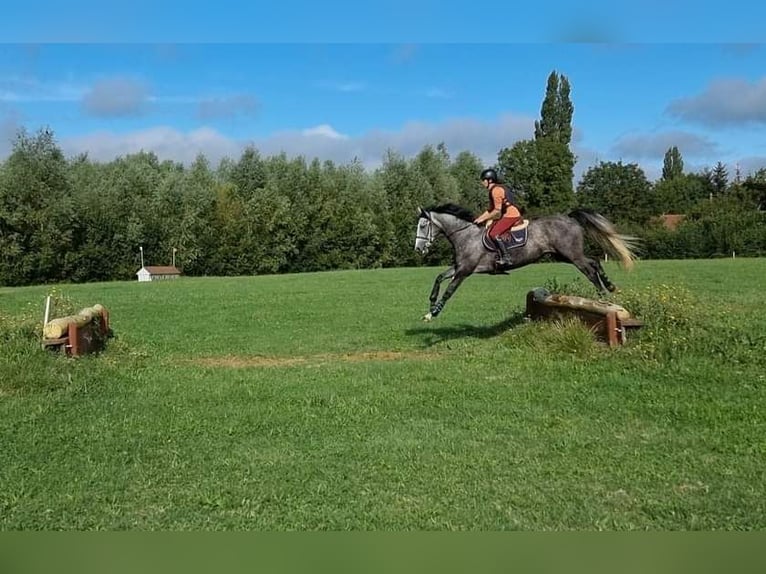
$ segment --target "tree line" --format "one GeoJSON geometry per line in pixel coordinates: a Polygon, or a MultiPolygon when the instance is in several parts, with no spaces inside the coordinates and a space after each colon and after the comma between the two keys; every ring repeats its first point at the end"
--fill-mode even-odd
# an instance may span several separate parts
{"type": "MultiPolygon", "coordinates": [[[[387,151],[379,168],[367,171],[357,160],[344,164],[281,154],[265,157],[249,146],[236,158],[226,158],[214,167],[202,154],[189,166],[159,158],[152,152],[133,153],[107,162],[92,161],[85,153],[68,159],[58,145],[51,129],[43,128],[32,134],[19,130],[9,157],[0,164],[0,285],[11,285],[134,279],[140,265],[139,246],[143,247],[147,265],[169,264],[175,248],[177,266],[187,275],[244,275],[438,264],[450,260],[449,246],[443,241],[425,259],[413,252],[416,207],[454,201],[478,213],[486,207],[487,193],[477,180],[483,165],[478,157],[465,149],[453,157],[442,143],[424,146],[414,157],[406,158],[394,150],[387,151]]],[[[737,251],[741,255],[766,255],[763,209],[766,204],[766,169],[731,179],[721,163],[709,172],[684,173],[682,153],[674,147],[667,151],[661,180],[650,182],[638,165],[604,161],[589,167],[575,187],[573,173],[576,158],[570,149],[573,111],[568,78],[553,71],[549,77],[533,138],[499,150],[495,168],[517,191],[525,216],[534,217],[582,206],[596,209],[625,229],[645,239],[644,257],[708,257],[737,251]],[[676,230],[667,230],[656,217],[670,212],[687,216],[676,230]]]]}

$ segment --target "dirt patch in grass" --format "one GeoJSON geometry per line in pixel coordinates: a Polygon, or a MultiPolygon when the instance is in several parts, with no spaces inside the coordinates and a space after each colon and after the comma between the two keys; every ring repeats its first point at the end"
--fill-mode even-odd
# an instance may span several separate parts
{"type": "Polygon", "coordinates": [[[229,356],[206,357],[193,360],[194,364],[211,367],[240,368],[263,367],[281,367],[298,365],[315,366],[337,363],[351,363],[381,361],[412,360],[425,360],[434,358],[439,355],[435,352],[423,351],[370,351],[368,352],[325,354],[321,354],[306,356],[285,357],[271,356],[229,356]]]}

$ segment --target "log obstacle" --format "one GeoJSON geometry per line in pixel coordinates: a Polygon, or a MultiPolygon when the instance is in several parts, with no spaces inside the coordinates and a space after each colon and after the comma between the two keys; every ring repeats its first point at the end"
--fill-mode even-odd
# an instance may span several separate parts
{"type": "Polygon", "coordinates": [[[110,333],[108,310],[99,303],[91,307],[84,308],[77,314],[51,320],[44,324],[42,347],[63,350],[68,356],[78,356],[101,350],[110,333]]]}
{"type": "Polygon", "coordinates": [[[552,293],[542,288],[538,288],[527,293],[526,302],[526,317],[535,320],[548,320],[574,317],[586,324],[597,337],[606,342],[612,347],[626,343],[628,330],[640,328],[644,323],[633,317],[624,307],[604,301],[597,301],[581,297],[552,293]]]}

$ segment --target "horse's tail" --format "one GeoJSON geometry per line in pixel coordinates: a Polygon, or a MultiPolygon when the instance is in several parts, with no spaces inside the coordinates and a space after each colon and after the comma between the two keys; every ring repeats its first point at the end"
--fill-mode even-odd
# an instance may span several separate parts
{"type": "Polygon", "coordinates": [[[576,209],[568,215],[581,225],[589,236],[597,242],[614,257],[618,258],[624,268],[630,270],[637,257],[636,252],[640,245],[640,239],[634,236],[619,234],[612,223],[603,216],[595,212],[585,209],[576,209]]]}

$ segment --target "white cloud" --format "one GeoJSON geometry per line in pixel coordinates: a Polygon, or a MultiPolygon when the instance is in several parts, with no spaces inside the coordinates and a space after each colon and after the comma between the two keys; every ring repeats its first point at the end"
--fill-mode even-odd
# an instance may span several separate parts
{"type": "Polygon", "coordinates": [[[766,77],[755,83],[742,79],[723,79],[712,82],[702,93],[695,96],[677,99],[669,104],[666,111],[670,114],[684,120],[712,126],[759,124],[766,123],[766,77]]]}
{"type": "Polygon", "coordinates": [[[101,132],[61,140],[61,146],[68,155],[87,151],[92,158],[106,161],[118,156],[143,150],[156,152],[159,158],[190,163],[198,153],[204,153],[212,163],[226,156],[236,159],[247,145],[252,144],[265,156],[284,152],[289,155],[346,163],[357,157],[368,169],[379,166],[388,147],[410,158],[426,145],[443,142],[454,156],[461,150],[469,150],[487,163],[495,163],[500,148],[512,145],[520,139],[532,137],[534,118],[524,116],[504,115],[490,121],[483,121],[471,118],[458,118],[436,123],[422,122],[409,122],[397,130],[372,130],[356,136],[341,133],[330,125],[324,124],[303,129],[282,131],[250,140],[237,140],[229,138],[214,129],[207,128],[186,132],[169,127],[161,126],[124,134],[101,132]]]}
{"type": "Polygon", "coordinates": [[[302,135],[309,137],[316,136],[333,139],[348,139],[348,136],[345,135],[338,132],[328,124],[322,124],[315,127],[302,130],[302,135]]]}
{"type": "Polygon", "coordinates": [[[444,142],[448,150],[455,154],[463,150],[469,150],[486,162],[496,162],[498,151],[504,147],[510,147],[518,140],[533,137],[534,118],[507,114],[489,121],[482,121],[471,118],[456,118],[437,123],[413,121],[406,124],[396,131],[386,130],[372,130],[356,140],[367,156],[381,156],[389,147],[407,156],[417,153],[424,145],[444,142]]]}
{"type": "Polygon", "coordinates": [[[82,102],[85,111],[91,115],[101,117],[135,116],[141,114],[149,101],[149,89],[142,81],[123,77],[113,77],[96,82],[84,96],[82,102]]]}
{"type": "Polygon", "coordinates": [[[190,164],[199,153],[203,153],[209,161],[216,163],[225,157],[237,158],[246,144],[229,139],[213,129],[205,128],[184,132],[169,127],[160,126],[125,134],[119,134],[111,132],[95,132],[87,135],[61,139],[61,148],[69,155],[86,152],[90,158],[100,161],[109,161],[117,157],[141,151],[153,151],[162,160],[168,159],[190,164]]]}
{"type": "MultiPolygon", "coordinates": [[[[415,121],[404,124],[398,129],[374,129],[358,135],[344,133],[326,123],[301,129],[287,130],[248,140],[231,138],[210,127],[186,131],[167,126],[158,126],[126,133],[99,131],[80,136],[57,138],[63,151],[69,156],[86,151],[93,160],[106,161],[143,150],[155,152],[161,160],[168,159],[190,164],[200,152],[215,166],[224,156],[236,160],[248,145],[254,145],[265,157],[283,152],[292,157],[301,155],[308,159],[330,160],[343,164],[357,158],[370,170],[381,165],[387,149],[391,149],[407,157],[412,157],[426,145],[444,142],[453,157],[463,150],[471,151],[486,165],[495,163],[499,149],[511,146],[519,140],[533,138],[534,118],[507,114],[488,120],[469,118],[454,118],[438,122],[415,121]]],[[[678,145],[685,158],[686,172],[697,171],[705,167],[705,161],[715,163],[716,158],[700,157],[686,161],[687,147],[682,146],[678,131],[674,137],[666,141],[667,134],[658,134],[633,141],[621,140],[622,145],[636,144],[643,157],[626,160],[637,162],[651,181],[660,177],[664,152],[670,145],[678,145]]],[[[605,152],[582,146],[582,132],[576,128],[572,147],[577,159],[574,171],[576,184],[586,170],[602,161],[619,161],[613,150],[605,152]]],[[[16,131],[21,125],[19,114],[12,112],[0,116],[0,159],[7,157],[16,131]]],[[[765,157],[750,157],[739,160],[742,176],[766,165],[765,157]]],[[[711,144],[703,138],[700,144],[703,152],[711,144]]],[[[728,165],[732,178],[735,167],[732,159],[728,165]]]]}
{"type": "MultiPolygon", "coordinates": [[[[471,152],[487,165],[495,163],[499,149],[512,146],[516,141],[533,137],[534,118],[521,116],[505,115],[488,122],[470,118],[457,118],[435,123],[423,122],[410,122],[395,130],[373,130],[354,136],[340,132],[327,123],[300,130],[288,130],[249,140],[232,139],[213,129],[206,128],[185,132],[169,127],[159,127],[123,134],[100,132],[60,141],[62,148],[69,155],[87,151],[91,158],[106,162],[118,156],[143,150],[153,151],[161,158],[190,164],[200,152],[214,165],[224,157],[236,160],[247,145],[254,145],[265,157],[283,152],[292,157],[301,155],[309,159],[331,160],[341,164],[351,162],[356,156],[369,170],[380,166],[388,148],[411,158],[427,144],[434,145],[443,141],[454,158],[463,149],[471,152]]],[[[613,156],[573,143],[573,151],[577,157],[574,173],[576,183],[586,170],[600,161],[614,161],[613,156]]],[[[659,175],[662,162],[647,162],[640,165],[648,177],[655,180],[659,175]]]]}
{"type": "Polygon", "coordinates": [[[663,158],[668,149],[674,146],[678,147],[682,157],[708,157],[718,151],[718,147],[713,141],[706,137],[683,131],[669,131],[651,134],[633,134],[624,136],[618,139],[612,148],[612,152],[618,155],[633,159],[654,159],[663,158]]]}

